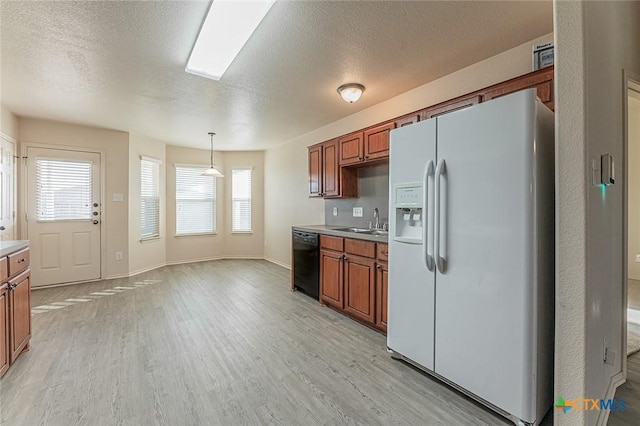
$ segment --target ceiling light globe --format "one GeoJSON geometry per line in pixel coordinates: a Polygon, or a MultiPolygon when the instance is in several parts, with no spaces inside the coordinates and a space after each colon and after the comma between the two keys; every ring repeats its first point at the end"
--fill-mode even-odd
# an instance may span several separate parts
{"type": "Polygon", "coordinates": [[[363,85],[355,83],[350,83],[340,86],[337,90],[341,96],[346,102],[353,103],[357,101],[361,97],[363,92],[365,88],[363,85]]]}

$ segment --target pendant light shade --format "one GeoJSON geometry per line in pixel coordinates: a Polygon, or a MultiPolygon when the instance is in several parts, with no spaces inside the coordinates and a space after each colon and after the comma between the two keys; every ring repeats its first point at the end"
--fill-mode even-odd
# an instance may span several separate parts
{"type": "Polygon", "coordinates": [[[203,176],[220,177],[224,177],[224,175],[214,167],[213,162],[213,136],[216,134],[212,132],[209,132],[211,144],[210,153],[210,167],[201,174],[203,176]]]}

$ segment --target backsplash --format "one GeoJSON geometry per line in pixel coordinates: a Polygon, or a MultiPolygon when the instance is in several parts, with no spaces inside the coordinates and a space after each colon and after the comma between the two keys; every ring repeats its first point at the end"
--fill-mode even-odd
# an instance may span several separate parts
{"type": "Polygon", "coordinates": [[[376,207],[379,210],[380,224],[388,222],[389,200],[389,165],[383,165],[366,168],[359,169],[359,193],[360,197],[356,199],[329,199],[325,200],[325,225],[336,225],[348,227],[368,227],[369,220],[374,223],[373,212],[376,207]],[[363,217],[353,217],[353,207],[363,207],[363,217]],[[338,216],[333,216],[333,210],[336,206],[338,210],[338,216]]]}

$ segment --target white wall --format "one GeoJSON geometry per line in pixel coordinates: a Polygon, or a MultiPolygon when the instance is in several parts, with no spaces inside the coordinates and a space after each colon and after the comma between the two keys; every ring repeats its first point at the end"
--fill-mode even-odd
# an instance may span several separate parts
{"type": "MultiPolygon", "coordinates": [[[[624,176],[623,141],[623,107],[626,94],[623,90],[623,68],[640,73],[640,53],[637,44],[640,39],[640,2],[569,2],[555,0],[554,15],[556,55],[556,108],[557,238],[555,395],[567,398],[603,398],[613,396],[613,390],[622,378],[622,361],[625,354],[622,344],[623,316],[623,281],[626,277],[623,268],[623,199],[625,188],[620,178],[624,176]],[[591,161],[606,153],[612,154],[616,160],[617,183],[604,191],[590,182],[591,161]],[[604,344],[617,353],[613,366],[605,365],[603,361],[604,344]]],[[[593,424],[604,421],[609,411],[582,411],[554,417],[557,424],[593,424]]]]}
{"type": "MultiPolygon", "coordinates": [[[[105,200],[103,200],[103,230],[106,241],[106,255],[105,276],[109,277],[126,275],[129,271],[127,230],[128,226],[128,153],[129,135],[123,132],[58,122],[28,118],[19,118],[18,123],[20,137],[19,141],[20,149],[26,144],[31,143],[56,146],[74,147],[104,151],[106,170],[103,171],[105,192],[105,200]],[[124,202],[113,202],[112,193],[124,194],[124,202]],[[115,251],[122,251],[124,259],[120,261],[115,260],[115,251]]],[[[21,176],[21,170],[18,170],[18,218],[24,218],[24,207],[22,201],[22,195],[25,190],[21,176]]],[[[26,238],[26,230],[21,226],[19,231],[22,238],[26,238]]]]}
{"type": "Polygon", "coordinates": [[[131,134],[129,138],[129,156],[128,160],[129,176],[129,273],[134,274],[167,264],[166,247],[167,236],[166,221],[167,217],[166,212],[166,147],[163,142],[136,135],[131,134]],[[141,223],[140,219],[141,211],[140,183],[141,156],[151,157],[162,161],[159,168],[160,176],[160,238],[141,241],[141,223]]]}
{"type": "Polygon", "coordinates": [[[3,105],[0,105],[0,132],[9,137],[17,141],[18,139],[18,117],[3,105]]]}
{"type": "MultiPolygon", "coordinates": [[[[311,132],[267,151],[265,157],[265,257],[285,265],[290,265],[290,229],[292,225],[317,224],[324,224],[324,204],[322,200],[308,198],[307,146],[317,143],[456,97],[532,71],[532,45],[552,41],[553,36],[549,34],[439,79],[311,132]]],[[[336,103],[341,101],[336,94],[336,103]]]]}
{"type": "Polygon", "coordinates": [[[628,137],[629,141],[628,162],[628,176],[629,182],[627,194],[628,194],[628,207],[629,211],[628,220],[628,277],[634,279],[640,280],[640,263],[635,261],[636,255],[640,255],[640,95],[628,97],[628,103],[629,109],[628,114],[629,132],[628,137]]]}
{"type": "MultiPolygon", "coordinates": [[[[172,146],[167,146],[167,166],[166,170],[167,174],[166,212],[167,216],[167,263],[171,264],[222,258],[225,253],[225,220],[224,213],[227,202],[226,198],[225,183],[226,178],[216,178],[216,235],[183,236],[175,237],[176,221],[175,176],[175,164],[189,164],[209,166],[209,150],[203,150],[172,146]]],[[[225,153],[221,152],[215,152],[215,166],[224,173],[225,153]]]]}

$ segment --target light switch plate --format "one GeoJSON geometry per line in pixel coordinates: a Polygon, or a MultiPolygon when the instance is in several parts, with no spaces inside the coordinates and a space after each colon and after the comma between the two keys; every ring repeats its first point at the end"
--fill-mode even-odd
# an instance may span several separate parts
{"type": "Polygon", "coordinates": [[[363,208],[361,207],[353,207],[353,217],[363,217],[363,208]]]}
{"type": "Polygon", "coordinates": [[[635,257],[635,262],[640,263],[640,254],[636,254],[635,257]]]}
{"type": "Polygon", "coordinates": [[[333,216],[337,216],[338,214],[338,207],[336,207],[334,206],[332,210],[333,216]]]}
{"type": "Polygon", "coordinates": [[[113,193],[113,198],[112,198],[114,202],[122,202],[123,200],[123,194],[121,193],[113,193]]]}

